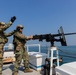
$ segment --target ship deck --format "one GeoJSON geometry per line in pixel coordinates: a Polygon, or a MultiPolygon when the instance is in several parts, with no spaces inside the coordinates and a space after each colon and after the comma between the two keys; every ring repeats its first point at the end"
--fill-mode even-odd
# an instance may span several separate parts
{"type": "MultiPolygon", "coordinates": [[[[2,75],[12,75],[13,67],[14,67],[12,63],[8,64],[4,64],[3,67],[2,75]]],[[[20,66],[19,69],[18,75],[43,75],[43,71],[37,71],[31,68],[33,71],[33,72],[28,73],[24,73],[23,70],[23,66],[20,66]]]]}

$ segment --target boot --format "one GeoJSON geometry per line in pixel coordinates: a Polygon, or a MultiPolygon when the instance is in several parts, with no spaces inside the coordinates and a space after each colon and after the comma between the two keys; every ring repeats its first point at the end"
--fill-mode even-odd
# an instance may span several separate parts
{"type": "Polygon", "coordinates": [[[2,75],[2,73],[0,73],[0,75],[2,75]]]}
{"type": "Polygon", "coordinates": [[[25,69],[24,71],[25,73],[29,72],[33,72],[33,70],[29,69],[25,69]]]}
{"type": "Polygon", "coordinates": [[[18,72],[16,72],[11,75],[18,75],[18,72]]]}

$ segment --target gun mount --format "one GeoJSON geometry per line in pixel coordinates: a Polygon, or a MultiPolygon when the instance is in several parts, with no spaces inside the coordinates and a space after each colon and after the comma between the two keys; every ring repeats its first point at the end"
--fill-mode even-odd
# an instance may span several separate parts
{"type": "Polygon", "coordinates": [[[61,26],[59,30],[58,29],[58,34],[53,34],[49,33],[51,34],[47,34],[35,35],[33,36],[33,40],[37,40],[38,39],[40,41],[46,40],[46,42],[50,42],[52,47],[53,45],[54,47],[54,42],[61,42],[62,47],[63,46],[67,46],[67,44],[66,40],[65,35],[71,35],[76,34],[76,33],[64,33],[62,26],[61,26]],[[58,37],[60,38],[55,38],[58,37]]]}

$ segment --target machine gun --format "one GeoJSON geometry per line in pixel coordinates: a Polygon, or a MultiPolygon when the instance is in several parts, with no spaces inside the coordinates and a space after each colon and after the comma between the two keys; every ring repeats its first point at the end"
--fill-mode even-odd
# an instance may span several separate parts
{"type": "Polygon", "coordinates": [[[54,42],[56,41],[57,42],[61,42],[62,47],[63,46],[67,46],[65,35],[71,35],[76,34],[76,33],[64,33],[62,26],[61,26],[59,30],[58,29],[58,34],[53,34],[49,33],[51,34],[47,34],[35,35],[33,36],[33,40],[37,40],[38,39],[40,41],[46,40],[46,42],[50,42],[52,47],[53,45],[54,47],[54,42]],[[59,37],[59,39],[57,38],[55,37],[59,37]]]}

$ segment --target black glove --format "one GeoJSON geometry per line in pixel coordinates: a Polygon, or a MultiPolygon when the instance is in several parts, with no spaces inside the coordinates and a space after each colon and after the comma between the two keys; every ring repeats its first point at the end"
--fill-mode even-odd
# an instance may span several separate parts
{"type": "Polygon", "coordinates": [[[11,17],[11,20],[9,20],[13,23],[16,19],[16,17],[15,16],[11,17]]]}
{"type": "Polygon", "coordinates": [[[17,30],[13,30],[13,33],[17,32],[17,30]]]}

